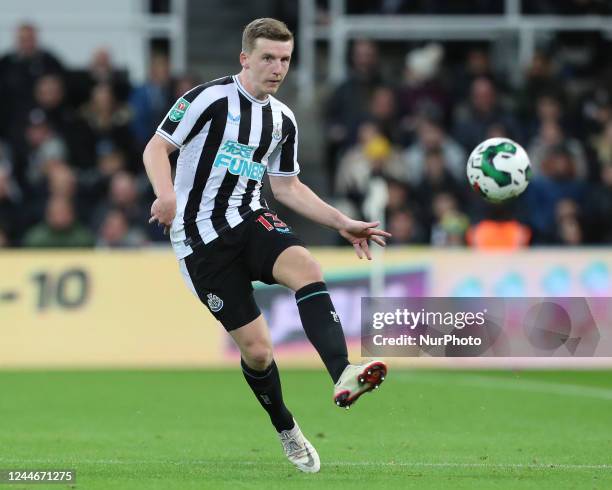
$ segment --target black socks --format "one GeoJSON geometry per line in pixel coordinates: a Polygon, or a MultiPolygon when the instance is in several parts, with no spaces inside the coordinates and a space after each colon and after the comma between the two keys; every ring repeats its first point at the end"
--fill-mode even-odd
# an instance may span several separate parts
{"type": "MultiPolygon", "coordinates": [[[[295,295],[298,308],[303,327],[308,338],[321,357],[334,383],[336,383],[344,369],[349,364],[346,343],[340,320],[336,312],[324,282],[317,282],[308,285],[297,291],[295,295]]],[[[242,370],[245,378],[261,405],[268,413],[272,423],[278,432],[292,429],[295,425],[291,414],[283,402],[280,377],[277,366],[274,361],[263,371],[258,371],[251,368],[241,359],[242,370]]]]}
{"type": "Polygon", "coordinates": [[[284,404],[282,394],[280,377],[278,369],[274,361],[263,371],[257,371],[247,366],[242,358],[241,363],[243,373],[246,380],[262,406],[268,413],[272,423],[278,432],[291,429],[295,426],[292,415],[284,404]]]}
{"type": "Polygon", "coordinates": [[[349,362],[346,343],[340,320],[336,312],[324,282],[316,282],[303,287],[294,293],[303,327],[308,338],[318,352],[335,384],[349,362]]]}

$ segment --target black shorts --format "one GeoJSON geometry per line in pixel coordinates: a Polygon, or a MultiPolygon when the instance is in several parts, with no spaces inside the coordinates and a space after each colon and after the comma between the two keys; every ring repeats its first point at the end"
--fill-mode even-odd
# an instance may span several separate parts
{"type": "Polygon", "coordinates": [[[268,284],[276,284],[272,272],[274,264],[279,255],[287,248],[295,245],[304,246],[303,242],[294,234],[287,224],[283,222],[270,210],[265,209],[257,211],[248,217],[239,225],[222,233],[218,238],[207,244],[201,244],[193,248],[193,253],[181,260],[181,269],[186,281],[192,290],[229,332],[243,326],[257,318],[261,312],[254,299],[252,281],[258,280],[268,284]]]}

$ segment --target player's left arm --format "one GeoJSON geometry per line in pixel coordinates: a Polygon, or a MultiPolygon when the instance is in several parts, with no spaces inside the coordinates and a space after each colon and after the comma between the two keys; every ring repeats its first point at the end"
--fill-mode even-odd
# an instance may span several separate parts
{"type": "Polygon", "coordinates": [[[377,228],[380,222],[366,222],[354,220],[344,214],[318,197],[310,188],[301,182],[297,176],[270,176],[270,183],[275,199],[294,211],[313,221],[336,230],[348,241],[352,244],[359,258],[367,257],[371,261],[371,255],[368,244],[369,239],[381,246],[385,246],[384,237],[391,237],[390,233],[377,228]]]}

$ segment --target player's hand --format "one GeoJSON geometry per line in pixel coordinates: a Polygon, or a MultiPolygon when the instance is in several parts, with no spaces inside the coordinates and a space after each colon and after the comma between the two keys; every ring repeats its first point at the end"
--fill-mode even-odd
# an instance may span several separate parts
{"type": "Polygon", "coordinates": [[[149,219],[149,223],[159,223],[159,225],[164,227],[164,234],[167,234],[174,218],[176,214],[176,197],[174,193],[169,195],[163,195],[157,198],[153,203],[151,207],[151,218],[149,219]]]}
{"type": "Polygon", "coordinates": [[[353,220],[349,220],[344,227],[339,230],[340,235],[352,244],[355,249],[357,256],[361,259],[365,256],[368,260],[372,259],[368,244],[369,239],[381,246],[385,247],[386,243],[383,237],[391,237],[391,234],[383,230],[376,228],[381,222],[366,222],[353,220]]]}

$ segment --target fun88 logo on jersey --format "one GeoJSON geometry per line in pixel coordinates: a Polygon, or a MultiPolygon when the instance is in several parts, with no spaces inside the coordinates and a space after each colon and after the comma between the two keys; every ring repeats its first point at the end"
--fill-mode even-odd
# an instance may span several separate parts
{"type": "Polygon", "coordinates": [[[231,174],[247,177],[252,180],[261,181],[264,175],[266,168],[263,164],[252,161],[252,157],[255,147],[242,144],[235,141],[228,140],[219,150],[214,162],[214,167],[226,167],[231,174]]]}

